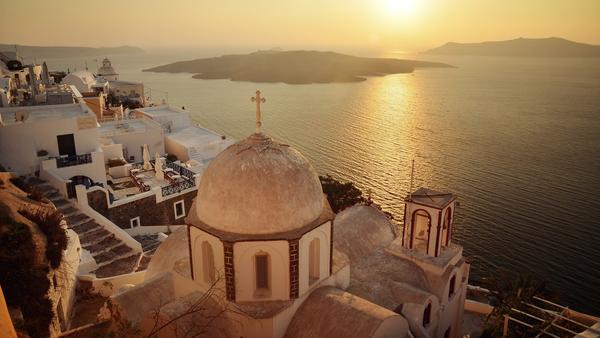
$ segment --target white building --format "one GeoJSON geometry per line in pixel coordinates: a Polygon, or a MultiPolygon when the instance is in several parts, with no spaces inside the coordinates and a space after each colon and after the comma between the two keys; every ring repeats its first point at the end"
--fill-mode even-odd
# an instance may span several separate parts
{"type": "Polygon", "coordinates": [[[136,117],[146,117],[155,121],[160,124],[165,132],[165,151],[169,154],[173,154],[182,162],[193,163],[195,167],[193,170],[197,172],[202,172],[211,160],[233,143],[233,140],[205,128],[193,125],[190,112],[185,110],[166,105],[159,106],[140,108],[133,111],[132,115],[136,117]]]}
{"type": "Polygon", "coordinates": [[[79,71],[73,72],[67,75],[62,79],[61,84],[71,85],[75,86],[80,93],[106,93],[108,90],[108,82],[102,79],[95,77],[90,71],[84,70],[86,71],[79,71]]]}
{"type": "Polygon", "coordinates": [[[106,178],[104,164],[104,156],[100,147],[98,128],[95,115],[82,102],[72,104],[46,105],[0,108],[0,163],[8,170],[22,175],[33,174],[39,171],[41,177],[53,185],[64,195],[73,195],[75,184],[80,183],[88,185],[95,183],[106,183],[106,178]]]}
{"type": "Polygon", "coordinates": [[[108,58],[104,58],[102,61],[102,66],[98,68],[97,75],[107,81],[114,81],[118,80],[118,75],[112,66],[111,62],[108,58]]]}
{"type": "Polygon", "coordinates": [[[201,178],[197,197],[186,219],[187,229],[179,229],[160,246],[151,261],[143,283],[112,297],[129,320],[140,323],[142,331],[147,333],[153,321],[148,322],[145,314],[159,310],[161,322],[175,317],[207,292],[206,309],[177,322],[158,336],[167,338],[177,330],[193,330],[195,324],[204,328],[208,316],[222,314],[208,326],[208,336],[223,337],[460,337],[469,266],[462,256],[462,248],[451,242],[454,196],[421,189],[406,200],[407,219],[404,236],[395,235],[393,224],[380,212],[369,206],[354,206],[337,215],[332,213],[315,170],[299,152],[260,133],[256,133],[226,149],[211,162],[201,178]]]}
{"type": "Polygon", "coordinates": [[[144,91],[144,84],[141,82],[137,82],[117,80],[112,80],[108,82],[109,84],[109,93],[121,100],[125,100],[125,99],[139,102],[143,107],[146,103],[144,91]]]}
{"type": "Polygon", "coordinates": [[[104,147],[112,146],[112,148],[118,147],[117,153],[111,154],[107,159],[118,157],[133,163],[142,161],[143,147],[147,144],[150,154],[165,154],[164,134],[163,130],[159,124],[148,118],[138,118],[136,119],[129,119],[102,123],[99,130],[101,141],[104,147]]]}

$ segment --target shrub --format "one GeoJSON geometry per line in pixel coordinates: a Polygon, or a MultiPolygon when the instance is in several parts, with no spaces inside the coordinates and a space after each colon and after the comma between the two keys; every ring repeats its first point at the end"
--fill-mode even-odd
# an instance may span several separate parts
{"type": "Polygon", "coordinates": [[[18,212],[33,222],[37,224],[40,229],[45,235],[47,240],[46,251],[46,256],[52,268],[55,269],[59,267],[62,260],[64,250],[66,249],[68,242],[65,229],[61,228],[61,223],[63,216],[60,212],[55,210],[50,212],[39,210],[34,212],[23,209],[18,212]]]}
{"type": "Polygon", "coordinates": [[[358,203],[362,203],[366,201],[361,190],[356,187],[352,182],[347,182],[343,183],[333,178],[329,175],[324,176],[319,176],[323,191],[327,196],[328,201],[334,213],[336,213],[354,205],[358,203]]]}
{"type": "Polygon", "coordinates": [[[11,177],[10,179],[11,183],[20,189],[25,192],[29,192],[31,187],[30,186],[25,180],[24,176],[20,176],[18,177],[11,177]]]}
{"type": "Polygon", "coordinates": [[[42,192],[39,188],[35,187],[33,187],[28,195],[28,198],[32,200],[40,202],[42,201],[44,197],[42,192]]]}

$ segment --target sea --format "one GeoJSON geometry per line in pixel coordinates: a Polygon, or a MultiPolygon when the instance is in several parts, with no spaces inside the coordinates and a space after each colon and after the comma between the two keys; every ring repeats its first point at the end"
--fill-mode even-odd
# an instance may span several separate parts
{"type": "MultiPolygon", "coordinates": [[[[267,99],[263,107],[263,130],[273,137],[295,147],[311,161],[319,174],[329,174],[341,180],[353,182],[385,210],[391,212],[400,224],[403,220],[403,201],[410,187],[411,161],[415,162],[414,185],[457,194],[460,205],[456,210],[453,240],[464,247],[464,254],[472,265],[470,283],[477,284],[484,278],[496,275],[500,269],[529,274],[546,283],[564,306],[600,316],[600,58],[559,58],[457,57],[422,55],[369,55],[445,62],[457,68],[423,68],[411,73],[368,78],[364,82],[297,85],[193,79],[190,73],[172,74],[141,72],[146,68],[177,61],[221,55],[226,51],[199,49],[195,50],[156,50],[134,55],[108,55],[121,80],[144,81],[147,93],[157,103],[164,101],[192,112],[194,122],[235,139],[242,139],[254,131],[255,105],[249,99],[259,89],[267,99]]],[[[46,60],[51,70],[93,69],[102,59],[72,57],[46,60]]]]}

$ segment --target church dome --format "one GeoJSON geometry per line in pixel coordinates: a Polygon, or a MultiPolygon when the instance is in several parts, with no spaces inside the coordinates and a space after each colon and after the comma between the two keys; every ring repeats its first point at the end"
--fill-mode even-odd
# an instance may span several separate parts
{"type": "Polygon", "coordinates": [[[324,198],[319,178],[312,166],[303,155],[289,146],[275,141],[261,133],[255,134],[229,147],[212,160],[202,177],[199,187],[196,202],[197,218],[210,227],[230,233],[249,234],[272,234],[286,232],[297,229],[316,220],[323,212],[324,198]]]}

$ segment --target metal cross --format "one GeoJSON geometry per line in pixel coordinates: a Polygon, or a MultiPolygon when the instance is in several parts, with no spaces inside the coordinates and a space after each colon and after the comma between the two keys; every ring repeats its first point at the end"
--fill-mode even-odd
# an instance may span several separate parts
{"type": "Polygon", "coordinates": [[[258,89],[256,92],[256,96],[252,97],[251,98],[251,102],[256,102],[256,134],[260,133],[260,128],[262,124],[261,121],[261,112],[260,108],[261,104],[266,102],[265,98],[261,96],[261,93],[258,89]]]}

